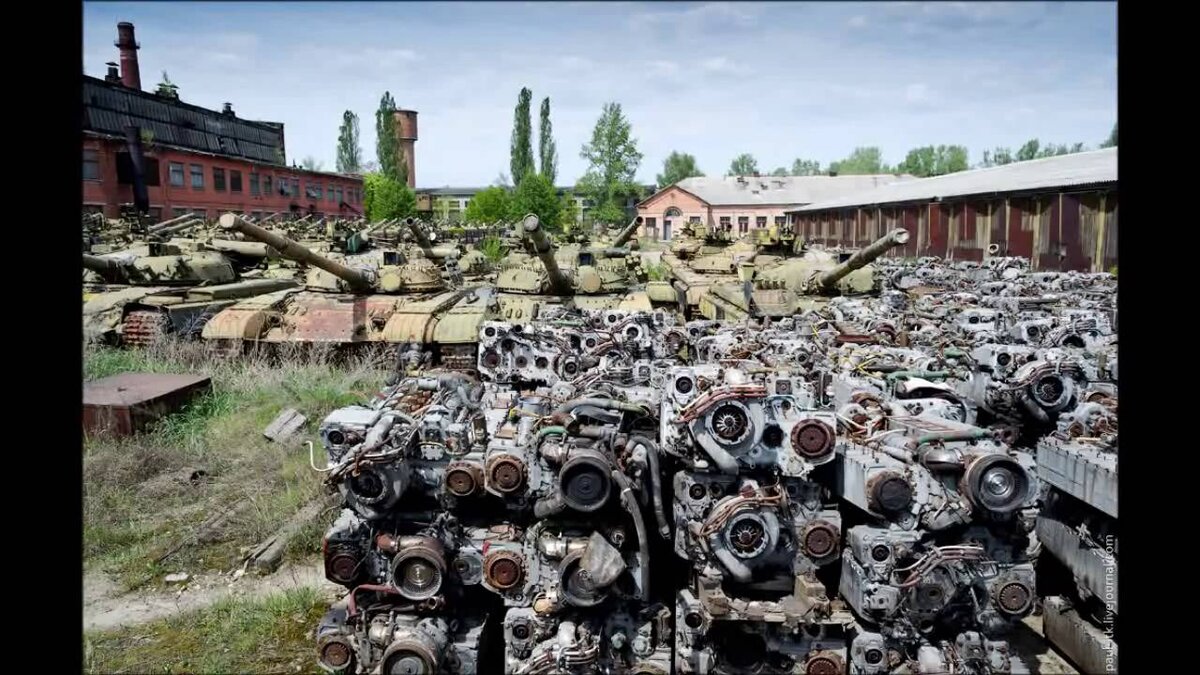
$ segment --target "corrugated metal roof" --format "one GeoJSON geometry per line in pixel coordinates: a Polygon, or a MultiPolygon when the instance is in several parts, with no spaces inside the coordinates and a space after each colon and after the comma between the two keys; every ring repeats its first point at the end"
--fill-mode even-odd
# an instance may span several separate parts
{"type": "Polygon", "coordinates": [[[870,205],[932,200],[983,194],[1015,192],[1117,182],[1117,147],[1014,163],[1001,166],[966,171],[882,186],[877,188],[809,204],[793,211],[805,212],[870,205]]]}
{"type": "Polygon", "coordinates": [[[756,177],[693,177],[682,180],[670,187],[678,187],[715,206],[741,205],[796,206],[829,199],[898,181],[912,181],[912,175],[875,175],[756,177]]]}
{"type": "Polygon", "coordinates": [[[122,137],[126,125],[135,125],[152,134],[155,142],[207,152],[244,158],[282,166],[284,140],[282,124],[250,121],[117,85],[84,75],[83,90],[84,130],[122,137]]]}

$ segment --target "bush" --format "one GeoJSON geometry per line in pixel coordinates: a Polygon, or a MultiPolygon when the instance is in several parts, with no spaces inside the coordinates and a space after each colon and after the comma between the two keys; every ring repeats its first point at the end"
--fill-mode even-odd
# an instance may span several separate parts
{"type": "Polygon", "coordinates": [[[505,258],[508,252],[507,247],[500,238],[494,235],[489,235],[479,242],[478,248],[483,255],[491,262],[495,263],[499,262],[505,258]]]}
{"type": "Polygon", "coordinates": [[[554,187],[547,178],[535,173],[529,173],[520,181],[514,197],[515,211],[515,219],[523,218],[527,214],[535,214],[546,231],[555,232],[560,230],[562,215],[562,203],[554,187]]]}
{"type": "Polygon", "coordinates": [[[366,218],[370,221],[377,221],[394,218],[403,218],[416,214],[416,194],[405,185],[378,173],[371,173],[364,176],[363,206],[366,218]]]}
{"type": "Polygon", "coordinates": [[[465,221],[469,223],[493,223],[497,221],[508,221],[515,217],[513,213],[514,207],[513,198],[509,191],[504,188],[494,186],[477,193],[468,204],[464,216],[465,221]]]}

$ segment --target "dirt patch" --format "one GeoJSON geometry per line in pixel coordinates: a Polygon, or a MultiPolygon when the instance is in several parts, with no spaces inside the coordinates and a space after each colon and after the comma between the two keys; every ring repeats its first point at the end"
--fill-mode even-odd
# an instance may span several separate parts
{"type": "Polygon", "coordinates": [[[326,594],[332,601],[344,593],[344,589],[325,579],[323,567],[318,562],[304,565],[287,566],[270,575],[262,576],[246,574],[236,578],[232,575],[220,574],[199,574],[178,585],[178,590],[153,592],[147,591],[119,594],[120,587],[102,572],[88,572],[84,578],[84,631],[111,630],[164,618],[180,613],[204,608],[226,598],[260,598],[292,588],[309,587],[326,594]]]}

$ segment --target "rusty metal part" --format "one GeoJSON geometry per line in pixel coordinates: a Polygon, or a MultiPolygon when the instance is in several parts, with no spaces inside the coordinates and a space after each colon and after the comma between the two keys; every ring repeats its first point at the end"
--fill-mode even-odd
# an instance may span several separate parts
{"type": "Polygon", "coordinates": [[[839,539],[838,529],[832,524],[822,520],[817,520],[807,524],[802,528],[800,538],[802,550],[813,559],[820,559],[836,551],[839,539]]]}
{"type": "Polygon", "coordinates": [[[443,546],[438,540],[431,537],[403,537],[393,540],[398,548],[391,564],[391,582],[407,600],[419,601],[434,597],[440,590],[445,576],[446,564],[443,546]]]}
{"type": "Polygon", "coordinates": [[[168,318],[163,312],[156,310],[136,310],[128,313],[123,322],[121,340],[123,344],[141,347],[150,346],[164,339],[170,331],[170,323],[168,318]]]}
{"type": "Polygon", "coordinates": [[[499,455],[489,459],[486,468],[487,484],[499,492],[510,494],[518,491],[524,486],[526,469],[524,462],[518,458],[508,455],[499,455]]]}
{"type": "Polygon", "coordinates": [[[805,662],[804,671],[805,675],[839,675],[845,672],[845,665],[840,655],[835,652],[826,650],[820,650],[809,655],[805,662]]]}
{"type": "Polygon", "coordinates": [[[811,419],[800,422],[793,427],[791,434],[791,442],[793,450],[807,459],[817,459],[828,455],[834,448],[836,440],[836,431],[827,424],[819,420],[811,419]]]}
{"type": "Polygon", "coordinates": [[[467,497],[479,490],[483,483],[483,470],[478,464],[470,462],[454,462],[448,466],[445,476],[445,486],[447,491],[458,497],[467,497]]]}
{"type": "Polygon", "coordinates": [[[437,672],[440,659],[424,641],[408,639],[409,640],[399,640],[390,644],[385,651],[381,660],[381,673],[403,673],[407,672],[420,673],[432,673],[437,672]]]}
{"type": "Polygon", "coordinates": [[[712,407],[723,401],[750,398],[760,398],[767,395],[766,386],[758,384],[745,384],[728,386],[709,390],[686,406],[674,420],[674,424],[685,424],[691,422],[712,407]]]}
{"type": "Polygon", "coordinates": [[[995,600],[1002,611],[1011,615],[1020,615],[1026,612],[1032,605],[1034,597],[1033,591],[1024,583],[1017,581],[1011,581],[1000,586],[995,593],[995,600]]]}
{"type": "Polygon", "coordinates": [[[350,663],[353,657],[353,649],[349,638],[343,635],[322,636],[318,644],[318,660],[322,665],[331,670],[336,671],[346,668],[350,663]]]}
{"type": "Polygon", "coordinates": [[[884,471],[877,474],[867,481],[866,490],[870,507],[877,512],[894,514],[906,511],[912,503],[913,493],[912,488],[907,479],[899,473],[894,471],[884,471]]]}
{"type": "Polygon", "coordinates": [[[518,586],[524,578],[524,563],[522,557],[516,552],[499,549],[488,552],[483,561],[484,578],[493,587],[503,590],[507,590],[518,586]]]}
{"type": "Polygon", "coordinates": [[[361,558],[358,551],[347,547],[338,547],[325,553],[325,568],[327,578],[340,584],[347,585],[351,584],[358,579],[361,562],[361,558]]]}

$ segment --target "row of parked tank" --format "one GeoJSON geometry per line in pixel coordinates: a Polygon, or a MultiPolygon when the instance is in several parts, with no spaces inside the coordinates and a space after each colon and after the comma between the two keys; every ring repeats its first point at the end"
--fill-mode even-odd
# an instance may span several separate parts
{"type": "MultiPolygon", "coordinates": [[[[680,318],[675,311],[549,304],[519,321],[490,316],[478,324],[476,359],[468,371],[425,367],[399,373],[373,400],[334,411],[321,423],[324,483],[343,497],[343,511],[324,537],[325,575],[347,591],[317,626],[317,661],[325,671],[367,673],[991,673],[1048,672],[1020,635],[1031,615],[1041,615],[1044,633],[1085,672],[1110,672],[1115,668],[1117,378],[1115,280],[1110,275],[1031,274],[1021,259],[994,259],[982,264],[898,261],[874,271],[883,290],[871,296],[844,296],[763,318],[760,307],[787,283],[759,285],[744,267],[741,283],[713,281],[697,302],[755,309],[734,319],[680,318]]],[[[869,253],[838,269],[836,284],[869,253]]],[[[818,272],[802,280],[811,288],[826,286],[818,272]]]]}
{"type": "Polygon", "coordinates": [[[501,234],[489,259],[481,249],[437,240],[437,230],[415,221],[270,221],[261,223],[229,213],[216,225],[188,215],[140,229],[98,218],[85,221],[85,332],[89,339],[144,346],[170,334],[204,339],[232,349],[282,344],[362,345],[367,344],[415,345],[434,364],[470,363],[481,321],[494,318],[516,321],[535,319],[542,308],[557,305],[639,311],[665,307],[680,317],[786,316],[806,305],[806,298],[873,291],[877,286],[869,262],[908,235],[899,230],[853,257],[802,248],[780,227],[760,232],[758,242],[733,242],[728,230],[690,229],[661,260],[669,278],[653,280],[634,239],[640,221],[594,240],[578,237],[555,244],[532,215],[520,223],[494,224],[491,229],[501,234]]]}

